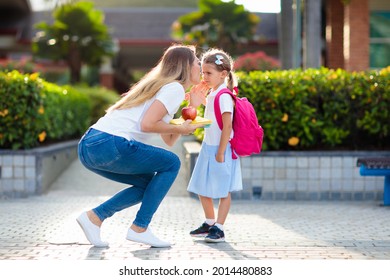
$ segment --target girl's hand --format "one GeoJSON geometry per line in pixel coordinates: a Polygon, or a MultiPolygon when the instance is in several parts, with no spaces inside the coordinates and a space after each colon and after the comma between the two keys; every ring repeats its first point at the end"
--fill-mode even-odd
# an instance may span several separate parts
{"type": "Polygon", "coordinates": [[[210,89],[205,82],[201,82],[201,83],[192,87],[189,93],[186,97],[187,101],[189,98],[189,105],[195,108],[199,107],[201,104],[205,105],[206,103],[206,96],[210,89]]]}
{"type": "Polygon", "coordinates": [[[216,157],[216,161],[220,163],[223,163],[224,161],[224,154],[221,154],[217,153],[215,159],[216,157]]]}

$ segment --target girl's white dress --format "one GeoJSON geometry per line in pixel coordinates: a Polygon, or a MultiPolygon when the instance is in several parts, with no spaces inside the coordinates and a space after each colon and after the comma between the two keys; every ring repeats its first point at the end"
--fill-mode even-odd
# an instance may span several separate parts
{"type": "MultiPolygon", "coordinates": [[[[227,197],[229,192],[238,191],[243,190],[240,158],[233,160],[231,148],[229,143],[225,151],[225,160],[222,164],[216,161],[215,156],[218,150],[221,133],[215,117],[214,108],[214,100],[216,95],[222,88],[226,88],[226,84],[222,84],[217,90],[210,93],[207,97],[204,117],[211,120],[212,124],[205,129],[205,134],[201,149],[190,180],[187,190],[193,193],[214,199],[227,197]]],[[[229,95],[223,94],[220,98],[221,113],[226,112],[231,112],[233,117],[233,100],[229,95]]],[[[232,137],[234,132],[232,132],[232,137]]]]}

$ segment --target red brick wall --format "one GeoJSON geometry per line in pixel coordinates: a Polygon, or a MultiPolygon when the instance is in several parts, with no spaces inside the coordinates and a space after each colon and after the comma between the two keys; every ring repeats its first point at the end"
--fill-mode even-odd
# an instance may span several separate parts
{"type": "Polygon", "coordinates": [[[326,0],[326,66],[333,69],[342,68],[352,71],[360,71],[369,69],[369,0],[350,0],[350,4],[344,5],[341,0],[326,0]]]}
{"type": "Polygon", "coordinates": [[[345,69],[353,71],[361,71],[369,69],[369,6],[368,0],[351,0],[349,5],[345,5],[345,15],[344,24],[347,29],[349,26],[349,36],[344,32],[344,47],[345,69]]]}
{"type": "Polygon", "coordinates": [[[344,15],[344,6],[340,0],[327,0],[326,3],[326,66],[331,69],[344,68],[344,58],[343,51],[344,47],[343,42],[344,15]]]}

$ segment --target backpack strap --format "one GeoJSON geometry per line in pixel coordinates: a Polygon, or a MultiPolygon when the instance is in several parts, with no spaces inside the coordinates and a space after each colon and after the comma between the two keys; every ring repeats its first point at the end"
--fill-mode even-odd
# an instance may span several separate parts
{"type": "Polygon", "coordinates": [[[235,94],[231,92],[228,88],[221,89],[217,94],[215,97],[214,104],[214,108],[215,116],[219,127],[222,131],[223,125],[222,121],[222,117],[219,100],[221,95],[225,93],[230,94],[232,97],[234,101],[236,97],[236,95],[237,93],[238,95],[238,88],[236,87],[234,87],[234,91],[236,91],[236,93],[236,94],[235,94]]]}

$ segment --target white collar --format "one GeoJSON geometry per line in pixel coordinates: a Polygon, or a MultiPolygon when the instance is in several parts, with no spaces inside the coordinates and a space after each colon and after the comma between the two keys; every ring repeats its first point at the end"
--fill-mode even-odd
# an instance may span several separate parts
{"type": "Polygon", "coordinates": [[[226,85],[225,83],[222,83],[218,88],[217,90],[213,91],[208,95],[210,96],[214,96],[221,90],[228,87],[226,85]]]}

